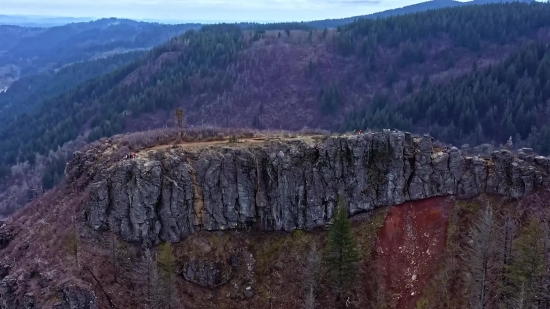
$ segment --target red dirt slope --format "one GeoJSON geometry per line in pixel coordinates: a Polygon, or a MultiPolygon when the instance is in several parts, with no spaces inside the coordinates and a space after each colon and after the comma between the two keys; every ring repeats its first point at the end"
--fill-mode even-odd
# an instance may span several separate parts
{"type": "Polygon", "coordinates": [[[391,207],[382,228],[379,233],[379,244],[376,254],[376,258],[380,266],[388,297],[388,304],[390,308],[408,309],[414,308],[425,286],[436,271],[440,259],[445,247],[448,218],[453,206],[450,197],[438,197],[424,200],[405,203],[401,205],[391,207]]]}

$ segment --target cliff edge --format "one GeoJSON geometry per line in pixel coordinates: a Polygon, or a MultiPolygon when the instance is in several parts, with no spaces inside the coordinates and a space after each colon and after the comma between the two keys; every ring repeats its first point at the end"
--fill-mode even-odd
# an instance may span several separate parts
{"type": "Polygon", "coordinates": [[[416,137],[406,132],[385,130],[357,135],[323,136],[304,136],[281,138],[253,138],[239,142],[186,143],[145,149],[127,159],[108,164],[95,164],[102,157],[95,149],[75,153],[75,158],[65,169],[70,182],[84,177],[91,181],[86,221],[95,230],[112,230],[127,241],[151,246],[163,241],[176,242],[200,230],[210,231],[247,228],[271,231],[308,230],[328,225],[339,193],[344,194],[351,215],[381,207],[438,196],[453,195],[460,199],[470,198],[483,193],[517,199],[550,184],[550,158],[536,156],[528,149],[515,153],[505,150],[494,151],[489,159],[467,156],[455,147],[448,149],[435,147],[430,136],[416,137]]]}

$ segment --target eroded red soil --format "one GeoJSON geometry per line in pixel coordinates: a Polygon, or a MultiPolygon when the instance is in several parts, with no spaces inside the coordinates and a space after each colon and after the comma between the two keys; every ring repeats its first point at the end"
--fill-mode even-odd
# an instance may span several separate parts
{"type": "Polygon", "coordinates": [[[414,308],[424,288],[436,271],[446,244],[446,234],[448,222],[448,217],[452,209],[452,200],[447,197],[437,197],[424,200],[409,202],[396,206],[391,207],[386,218],[384,225],[379,233],[379,243],[376,254],[376,259],[380,266],[388,297],[388,304],[390,308],[408,309],[414,308]]]}

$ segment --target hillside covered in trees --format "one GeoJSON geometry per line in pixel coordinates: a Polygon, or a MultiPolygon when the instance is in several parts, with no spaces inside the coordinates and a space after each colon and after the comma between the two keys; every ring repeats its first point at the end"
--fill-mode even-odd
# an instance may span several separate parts
{"type": "MultiPolygon", "coordinates": [[[[537,56],[527,62],[521,61],[513,71],[520,85],[535,81],[529,70],[524,78],[520,66],[541,67],[544,59],[539,50],[547,42],[550,28],[550,5],[543,3],[513,3],[462,6],[380,19],[363,19],[336,29],[308,30],[301,24],[287,24],[287,29],[277,30],[275,26],[213,25],[190,31],[159,46],[133,62],[115,71],[88,81],[55,97],[44,99],[36,110],[22,114],[0,126],[0,176],[8,176],[12,165],[34,162],[38,158],[46,158],[56,168],[48,169],[50,181],[54,174],[63,175],[62,166],[52,159],[63,145],[78,138],[90,141],[120,133],[175,125],[174,110],[179,107],[185,111],[185,121],[188,126],[207,125],[226,127],[246,127],[296,130],[306,127],[334,130],[365,129],[371,127],[395,126],[417,132],[424,132],[431,128],[445,141],[475,143],[482,141],[504,143],[510,134],[537,145],[545,129],[542,119],[531,126],[533,115],[540,116],[541,103],[519,102],[531,92],[538,96],[541,85],[521,86],[524,90],[510,89],[510,93],[523,93],[508,109],[495,106],[497,99],[488,98],[478,113],[493,113],[482,125],[483,138],[477,138],[471,124],[475,117],[472,103],[460,103],[464,115],[455,115],[454,126],[462,128],[454,131],[443,130],[444,121],[422,121],[423,111],[432,99],[421,99],[430,91],[444,95],[442,89],[460,89],[456,79],[485,75],[501,65],[508,72],[507,59],[531,46],[537,46],[537,56]],[[394,123],[382,121],[378,109],[389,109],[403,101],[418,102],[417,114],[392,114],[394,123]],[[500,130],[501,120],[490,122],[512,109],[514,126],[508,131],[500,130]]],[[[438,115],[443,106],[432,108],[431,115],[438,115]]],[[[545,80],[545,73],[536,77],[540,84],[545,80]]]]}
{"type": "Polygon", "coordinates": [[[111,18],[87,22],[75,23],[47,28],[38,28],[0,25],[0,90],[18,78],[45,71],[58,69],[68,64],[100,58],[117,53],[139,49],[149,49],[166,41],[190,29],[197,29],[200,25],[196,24],[166,25],[111,18]]]}
{"type": "MultiPolygon", "coordinates": [[[[306,22],[307,25],[317,28],[333,28],[354,22],[360,19],[375,19],[421,12],[431,10],[468,5],[478,5],[494,3],[511,2],[513,1],[491,0],[482,0],[464,1],[464,2],[452,0],[431,0],[422,2],[394,9],[387,10],[366,15],[363,15],[338,19],[330,19],[306,22]]],[[[521,0],[520,2],[533,2],[533,0],[521,0]]]]}
{"type": "Polygon", "coordinates": [[[368,127],[373,128],[396,128],[429,133],[436,138],[457,145],[464,143],[478,144],[485,143],[504,143],[510,136],[517,143],[532,147],[539,153],[546,155],[550,154],[550,128],[548,121],[550,110],[550,55],[548,43],[533,43],[511,55],[504,61],[484,69],[475,69],[472,73],[454,80],[444,85],[428,84],[423,85],[416,94],[412,94],[401,100],[394,100],[385,93],[377,94],[371,105],[364,112],[352,113],[346,123],[348,129],[368,127]]]}
{"type": "Polygon", "coordinates": [[[56,96],[68,91],[89,80],[106,74],[122,67],[128,64],[146,52],[142,51],[135,51],[126,53],[118,54],[104,58],[77,63],[73,65],[66,66],[57,71],[48,71],[35,74],[24,77],[14,82],[6,92],[0,93],[0,122],[6,123],[15,118],[22,113],[31,112],[45,100],[56,96]]]}

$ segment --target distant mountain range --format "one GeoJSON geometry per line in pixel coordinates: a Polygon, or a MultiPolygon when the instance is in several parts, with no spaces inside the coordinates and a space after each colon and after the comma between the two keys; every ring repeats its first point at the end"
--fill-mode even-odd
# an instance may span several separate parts
{"type": "Polygon", "coordinates": [[[138,22],[132,20],[111,18],[87,22],[71,23],[67,25],[43,28],[0,25],[0,89],[11,84],[15,80],[23,76],[51,70],[57,70],[68,64],[101,58],[118,53],[152,48],[190,29],[198,29],[202,25],[196,24],[166,25],[155,23],[138,22]]]}
{"type": "MultiPolygon", "coordinates": [[[[328,19],[302,22],[316,28],[322,28],[326,27],[331,28],[352,22],[360,18],[375,18],[406,14],[441,8],[475,4],[483,4],[505,2],[513,2],[505,0],[476,0],[463,2],[452,0],[432,0],[411,5],[370,14],[351,17],[338,19],[328,19]]],[[[84,17],[80,18],[70,17],[25,16],[23,15],[0,15],[0,25],[12,25],[26,27],[49,27],[60,26],[72,23],[79,23],[92,21],[96,19],[92,17],[84,17]]],[[[211,24],[216,22],[185,21],[141,19],[136,21],[151,23],[175,24],[188,23],[211,24]]],[[[519,2],[533,2],[536,0],[515,0],[519,2]]]]}
{"type": "Polygon", "coordinates": [[[47,27],[60,26],[65,25],[70,23],[87,22],[95,19],[90,17],[86,18],[62,17],[31,16],[13,15],[0,15],[0,25],[13,25],[27,27],[47,27]]]}

